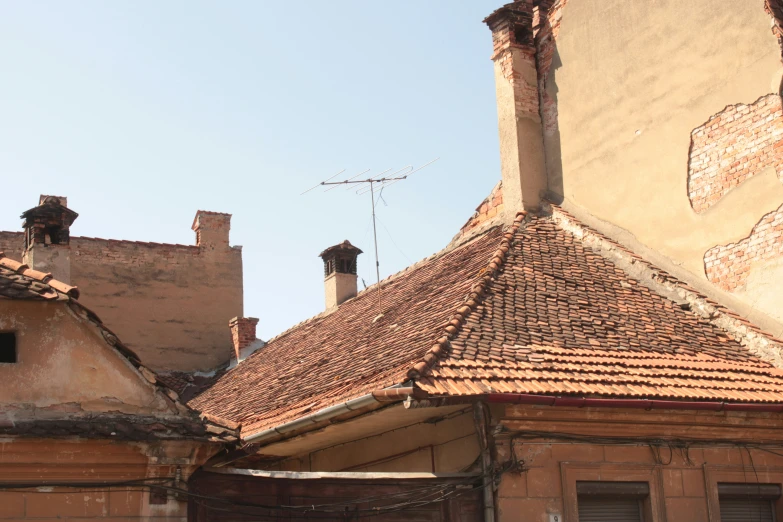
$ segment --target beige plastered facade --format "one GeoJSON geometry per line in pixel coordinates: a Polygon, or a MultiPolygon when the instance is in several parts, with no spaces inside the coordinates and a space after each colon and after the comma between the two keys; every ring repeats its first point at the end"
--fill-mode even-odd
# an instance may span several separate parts
{"type": "MultiPolygon", "coordinates": [[[[751,103],[766,94],[779,92],[781,75],[781,50],[771,30],[771,20],[761,0],[722,2],[703,0],[646,2],[567,0],[546,85],[547,94],[557,102],[557,126],[544,131],[549,193],[564,198],[563,207],[602,231],[631,238],[669,262],[664,268],[680,268],[690,274],[690,279],[706,284],[703,256],[708,249],[744,239],[764,215],[776,210],[783,204],[783,187],[772,167],[762,171],[736,188],[703,214],[692,211],[687,191],[690,132],[730,104],[751,103]]],[[[783,320],[783,262],[774,260],[753,265],[746,285],[728,297],[780,324],[783,320]]]]}
{"type": "MultiPolygon", "coordinates": [[[[126,358],[106,343],[96,325],[78,316],[66,302],[23,301],[0,299],[0,331],[16,333],[17,363],[0,363],[0,425],[6,427],[25,422],[89,419],[102,415],[138,415],[163,419],[177,417],[181,413],[126,358]]],[[[215,445],[186,440],[155,440],[135,442],[106,439],[92,440],[74,437],[40,437],[0,435],[0,483],[39,483],[110,482],[180,475],[184,480],[219,448],[215,445]]],[[[149,492],[125,487],[105,487],[98,491],[73,488],[37,487],[23,490],[0,492],[0,520],[80,520],[84,519],[185,521],[188,503],[172,496],[159,503],[150,503],[149,492]]]]}

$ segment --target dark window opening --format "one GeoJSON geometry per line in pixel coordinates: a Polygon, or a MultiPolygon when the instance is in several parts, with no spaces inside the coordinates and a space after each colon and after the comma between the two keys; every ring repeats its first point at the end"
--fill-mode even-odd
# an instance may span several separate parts
{"type": "Polygon", "coordinates": [[[525,27],[519,27],[514,30],[514,39],[517,44],[524,45],[530,45],[532,42],[532,32],[525,27]]]}
{"type": "Polygon", "coordinates": [[[738,522],[742,521],[775,522],[775,502],[781,495],[781,487],[777,484],[727,484],[718,484],[718,488],[721,522],[738,522]]]}
{"type": "Polygon", "coordinates": [[[0,333],[0,363],[16,363],[17,361],[16,338],[15,333],[11,332],[0,333]]]}
{"type": "Polygon", "coordinates": [[[644,522],[644,501],[649,495],[649,484],[645,482],[577,482],[577,497],[578,517],[580,522],[605,522],[609,520],[616,522],[644,522]]]}
{"type": "Polygon", "coordinates": [[[60,244],[61,240],[61,227],[52,225],[52,226],[46,227],[45,232],[46,236],[49,240],[49,244],[60,244]]]}

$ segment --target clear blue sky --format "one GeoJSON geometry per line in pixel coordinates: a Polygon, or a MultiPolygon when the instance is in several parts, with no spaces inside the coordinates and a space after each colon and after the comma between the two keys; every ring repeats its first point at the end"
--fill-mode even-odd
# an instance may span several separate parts
{"type": "Polygon", "coordinates": [[[3,180],[0,196],[0,230],[20,230],[19,213],[36,204],[39,193],[69,196],[69,206],[81,214],[71,233],[108,238],[193,244],[192,220],[197,209],[233,213],[231,244],[244,246],[245,315],[260,317],[259,336],[270,337],[323,309],[321,250],[347,238],[366,252],[359,260],[360,277],[374,283],[369,200],[341,189],[299,196],[304,189],[342,169],[352,174],[371,168],[376,172],[441,157],[437,163],[385,191],[378,210],[382,278],[444,247],[500,177],[490,32],[480,21],[502,1],[399,0],[394,2],[324,1],[17,2],[0,0],[0,170],[3,180]]]}

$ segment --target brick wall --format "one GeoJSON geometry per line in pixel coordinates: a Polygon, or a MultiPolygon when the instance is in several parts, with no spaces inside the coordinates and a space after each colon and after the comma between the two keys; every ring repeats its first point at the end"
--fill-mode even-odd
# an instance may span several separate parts
{"type": "Polygon", "coordinates": [[[452,243],[457,242],[464,238],[472,236],[474,232],[479,232],[485,229],[484,225],[495,224],[503,215],[504,208],[503,201],[502,181],[493,188],[493,189],[487,198],[483,200],[469,220],[462,226],[458,234],[452,239],[452,243]]]}
{"type": "Polygon", "coordinates": [[[243,299],[241,250],[228,247],[219,248],[133,242],[78,237],[71,240],[71,278],[81,291],[80,302],[94,310],[111,329],[152,368],[183,371],[208,370],[228,360],[234,351],[228,323],[231,318],[243,315],[243,299]]]}
{"type": "Polygon", "coordinates": [[[735,187],[767,167],[774,167],[783,181],[783,109],[779,94],[770,94],[760,98],[751,105],[739,104],[729,106],[692,132],[688,171],[688,193],[694,212],[701,213],[708,209],[735,187]]]}
{"type": "Polygon", "coordinates": [[[16,232],[0,231],[0,252],[2,252],[8,257],[17,260],[21,260],[23,248],[24,234],[20,232],[16,232]]]}
{"type": "Polygon", "coordinates": [[[764,216],[752,230],[748,237],[738,242],[714,247],[705,253],[704,260],[706,276],[712,282],[724,290],[733,291],[744,285],[750,272],[752,266],[756,263],[776,258],[783,257],[783,205],[775,211],[764,216]]]}
{"type": "MultiPolygon", "coordinates": [[[[138,354],[147,366],[157,370],[209,370],[229,360],[233,352],[233,345],[228,323],[231,318],[243,315],[243,285],[241,249],[228,246],[228,226],[226,218],[216,219],[222,215],[209,213],[209,222],[216,221],[216,230],[206,229],[203,222],[200,236],[211,239],[198,246],[123,241],[71,236],[71,283],[82,291],[79,301],[98,314],[105,324],[117,334],[124,343],[138,354]]],[[[22,260],[23,233],[0,232],[0,250],[13,259],[22,260]]]]}

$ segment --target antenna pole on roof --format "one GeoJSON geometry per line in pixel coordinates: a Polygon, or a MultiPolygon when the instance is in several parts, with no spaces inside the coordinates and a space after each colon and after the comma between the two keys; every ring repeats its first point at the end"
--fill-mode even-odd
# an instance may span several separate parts
{"type": "Polygon", "coordinates": [[[379,268],[379,260],[377,236],[376,225],[376,219],[374,195],[373,186],[374,180],[369,180],[372,208],[372,217],[374,240],[376,267],[376,272],[378,296],[379,315],[383,313],[382,302],[381,286],[379,268]]]}
{"type": "Polygon", "coordinates": [[[320,186],[331,186],[323,192],[327,192],[341,185],[350,187],[359,184],[366,184],[366,187],[361,187],[355,192],[360,195],[369,191],[371,195],[373,232],[376,267],[376,272],[378,295],[379,318],[383,315],[381,286],[379,264],[379,258],[376,223],[375,201],[374,194],[376,191],[381,190],[385,187],[406,179],[412,174],[437,161],[439,157],[415,169],[410,165],[406,166],[386,177],[382,176],[393,169],[388,169],[382,172],[376,177],[370,177],[366,179],[355,179],[371,170],[369,169],[358,174],[341,181],[330,181],[345,171],[345,169],[330,177],[307,190],[300,195],[302,195],[320,186]],[[408,170],[404,175],[397,175],[408,170]]]}

